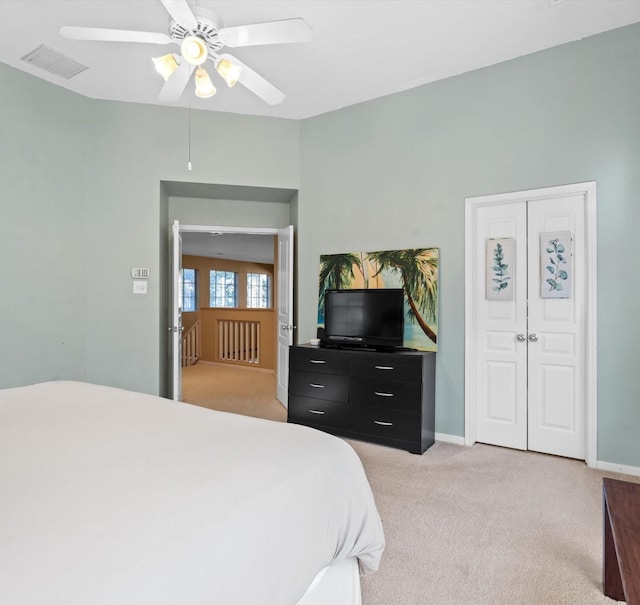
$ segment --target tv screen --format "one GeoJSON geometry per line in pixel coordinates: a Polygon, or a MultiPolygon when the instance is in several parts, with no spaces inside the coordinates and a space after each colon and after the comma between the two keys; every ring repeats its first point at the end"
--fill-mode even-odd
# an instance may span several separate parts
{"type": "Polygon", "coordinates": [[[404,320],[404,298],[402,289],[350,289],[346,290],[326,290],[325,295],[325,327],[324,344],[348,345],[379,348],[384,347],[399,347],[403,345],[404,320]]]}

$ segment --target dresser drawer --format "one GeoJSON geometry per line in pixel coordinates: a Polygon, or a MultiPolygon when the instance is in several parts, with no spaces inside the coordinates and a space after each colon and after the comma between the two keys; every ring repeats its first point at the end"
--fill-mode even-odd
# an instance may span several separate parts
{"type": "Polygon", "coordinates": [[[377,379],[387,381],[407,381],[420,382],[422,375],[422,356],[417,356],[394,354],[384,354],[373,353],[364,355],[353,355],[350,361],[350,374],[356,377],[377,379]]]}
{"type": "Polygon", "coordinates": [[[422,382],[414,382],[386,381],[351,377],[349,385],[349,403],[374,408],[380,408],[419,412],[421,411],[421,394],[422,382]]]}
{"type": "Polygon", "coordinates": [[[349,372],[349,357],[348,353],[319,347],[315,348],[290,347],[290,368],[293,370],[303,370],[338,375],[347,375],[349,372]]]}
{"type": "Polygon", "coordinates": [[[293,394],[308,397],[319,399],[346,403],[348,401],[349,377],[345,375],[331,375],[315,372],[300,371],[294,370],[289,374],[289,392],[293,394]]]}
{"type": "Polygon", "coordinates": [[[349,405],[349,431],[363,435],[416,442],[420,440],[421,429],[420,416],[415,413],[381,409],[372,409],[354,405],[349,405]]]}
{"type": "Polygon", "coordinates": [[[288,406],[288,422],[293,422],[308,425],[312,425],[341,430],[347,430],[348,413],[347,415],[348,406],[343,403],[339,403],[332,401],[326,401],[293,395],[290,395],[288,406]]]}

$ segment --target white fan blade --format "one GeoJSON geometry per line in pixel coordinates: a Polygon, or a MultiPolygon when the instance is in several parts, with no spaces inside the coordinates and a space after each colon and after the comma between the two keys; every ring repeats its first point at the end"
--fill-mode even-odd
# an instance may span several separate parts
{"type": "Polygon", "coordinates": [[[225,46],[236,47],[270,44],[305,42],[312,40],[312,31],[308,24],[301,18],[284,20],[250,25],[223,28],[217,33],[225,46]]]}
{"type": "Polygon", "coordinates": [[[191,9],[186,0],[161,0],[162,3],[171,16],[176,22],[192,32],[197,29],[197,21],[191,9]]]}
{"type": "Polygon", "coordinates": [[[160,91],[158,98],[162,101],[175,101],[180,98],[189,81],[191,75],[195,67],[183,60],[178,68],[169,78],[160,91]]]}
{"type": "Polygon", "coordinates": [[[127,42],[146,43],[159,44],[168,44],[172,42],[171,38],[167,34],[150,32],[86,27],[62,26],[59,31],[62,36],[72,40],[94,41],[127,42]]]}
{"type": "Polygon", "coordinates": [[[235,57],[226,53],[218,56],[227,59],[241,66],[242,70],[238,82],[244,86],[267,103],[271,105],[275,105],[281,103],[286,97],[286,95],[265,79],[235,57]]]}

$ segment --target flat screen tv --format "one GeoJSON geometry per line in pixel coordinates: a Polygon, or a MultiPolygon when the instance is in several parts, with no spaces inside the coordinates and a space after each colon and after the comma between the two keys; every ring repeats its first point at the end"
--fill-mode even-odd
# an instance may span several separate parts
{"type": "Polygon", "coordinates": [[[325,328],[323,341],[325,345],[352,346],[378,348],[402,347],[404,331],[404,298],[402,289],[346,289],[344,290],[326,290],[325,295],[325,328]]]}

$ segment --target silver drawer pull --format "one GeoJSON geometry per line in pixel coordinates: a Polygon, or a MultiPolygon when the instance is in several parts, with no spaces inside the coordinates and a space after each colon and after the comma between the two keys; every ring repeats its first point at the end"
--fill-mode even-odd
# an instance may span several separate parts
{"type": "Polygon", "coordinates": [[[320,410],[310,409],[309,408],[309,412],[314,414],[323,415],[325,414],[325,412],[320,410]]]}
{"type": "Polygon", "coordinates": [[[381,426],[393,426],[393,424],[392,422],[388,422],[376,420],[374,420],[374,423],[381,426]]]}
{"type": "Polygon", "coordinates": [[[310,363],[315,364],[324,364],[327,362],[324,360],[318,360],[312,359],[311,358],[310,363]]]}
{"type": "Polygon", "coordinates": [[[393,393],[377,392],[378,391],[374,392],[374,395],[382,397],[393,397],[394,395],[393,393]]]}
{"type": "Polygon", "coordinates": [[[325,385],[320,384],[310,383],[309,386],[313,388],[321,388],[321,389],[325,388],[325,385]]]}
{"type": "Polygon", "coordinates": [[[392,370],[395,368],[392,366],[381,366],[377,365],[376,364],[375,369],[382,370],[392,370]]]}

